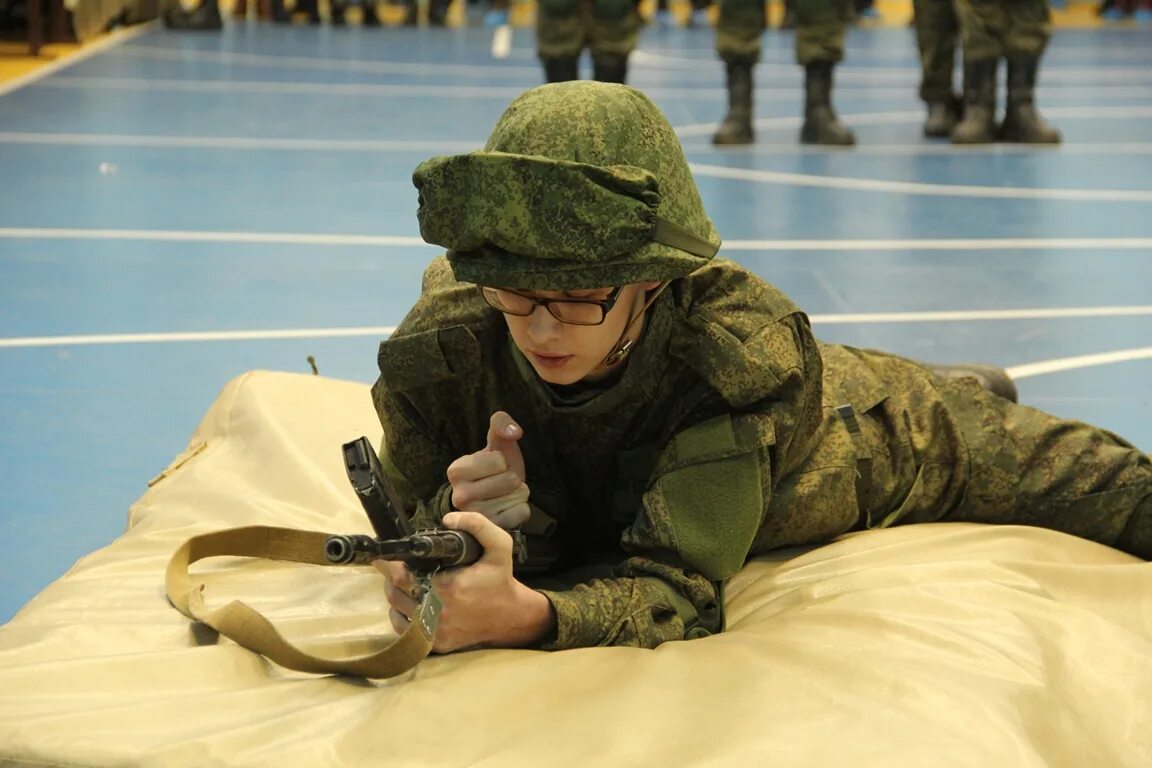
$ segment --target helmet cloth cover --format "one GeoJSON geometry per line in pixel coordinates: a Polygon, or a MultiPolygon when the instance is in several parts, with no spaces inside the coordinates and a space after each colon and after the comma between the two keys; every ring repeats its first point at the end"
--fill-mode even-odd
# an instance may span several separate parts
{"type": "Polygon", "coordinates": [[[418,166],[412,178],[420,196],[418,219],[424,240],[447,248],[447,257],[457,280],[491,286],[536,290],[574,290],[680,278],[710,262],[721,241],[703,206],[676,135],[659,109],[640,92],[622,85],[576,81],[537,87],[517,98],[500,119],[483,151],[431,159],[418,166]]]}

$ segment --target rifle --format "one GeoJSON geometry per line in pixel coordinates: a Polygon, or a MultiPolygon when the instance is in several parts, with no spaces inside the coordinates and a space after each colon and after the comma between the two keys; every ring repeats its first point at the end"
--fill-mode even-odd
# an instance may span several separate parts
{"type": "Polygon", "coordinates": [[[404,513],[398,496],[384,474],[372,445],[365,436],[343,445],[343,455],[348,478],[376,534],[376,538],[364,535],[335,535],[327,537],[324,547],[325,560],[334,564],[363,564],[379,559],[405,562],[419,580],[444,568],[470,565],[480,558],[483,551],[475,537],[465,532],[446,529],[415,531],[404,513]]]}

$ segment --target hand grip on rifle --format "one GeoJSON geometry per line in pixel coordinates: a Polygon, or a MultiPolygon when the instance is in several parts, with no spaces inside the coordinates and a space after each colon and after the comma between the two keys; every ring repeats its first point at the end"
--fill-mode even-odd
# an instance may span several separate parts
{"type": "Polygon", "coordinates": [[[378,559],[404,561],[415,573],[430,572],[449,567],[470,565],[481,557],[484,552],[475,537],[465,532],[443,529],[415,532],[403,512],[400,500],[384,474],[374,449],[366,436],[342,445],[347,476],[378,538],[361,535],[338,535],[328,537],[325,543],[325,558],[332,564],[365,563],[378,559]]]}

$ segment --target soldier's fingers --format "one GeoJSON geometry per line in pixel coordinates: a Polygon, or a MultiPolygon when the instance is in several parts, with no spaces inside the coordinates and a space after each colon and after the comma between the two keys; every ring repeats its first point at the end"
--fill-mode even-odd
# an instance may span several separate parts
{"type": "Polygon", "coordinates": [[[509,530],[522,525],[527,522],[531,515],[531,511],[530,506],[526,503],[521,503],[498,512],[495,516],[490,518],[500,527],[509,530]]]}
{"type": "Polygon", "coordinates": [[[456,504],[456,508],[460,511],[478,512],[490,519],[495,519],[497,515],[506,510],[527,503],[529,496],[529,490],[524,483],[514,492],[501,497],[490,499],[475,500],[463,507],[456,504]]]}
{"type": "Polygon", "coordinates": [[[410,591],[412,584],[411,573],[407,568],[404,563],[400,562],[380,560],[373,561],[373,566],[387,578],[390,584],[404,591],[410,591]]]}
{"type": "Polygon", "coordinates": [[[414,614],[416,605],[409,591],[394,586],[389,589],[387,599],[392,609],[397,611],[406,616],[410,616],[414,614]]]}
{"type": "Polygon", "coordinates": [[[505,472],[498,475],[474,481],[461,483],[453,486],[452,495],[452,504],[455,509],[463,511],[483,511],[475,506],[491,500],[499,500],[505,497],[515,497],[521,493],[521,488],[526,486],[516,475],[510,472],[505,472]]]}
{"type": "Polygon", "coordinates": [[[503,453],[484,450],[458,458],[450,464],[447,470],[447,479],[453,486],[465,482],[473,481],[500,474],[508,470],[507,461],[503,453]]]}
{"type": "Polygon", "coordinates": [[[470,512],[454,512],[445,515],[443,522],[449,528],[470,533],[475,537],[484,551],[482,561],[491,562],[505,560],[510,563],[512,552],[512,540],[509,534],[484,517],[470,512]]]}
{"type": "Polygon", "coordinates": [[[486,439],[486,450],[491,451],[499,451],[510,442],[518,441],[522,436],[522,430],[509,414],[503,411],[497,411],[491,415],[489,428],[486,439]]]}
{"type": "Polygon", "coordinates": [[[389,617],[393,630],[398,634],[403,634],[408,628],[410,624],[409,618],[394,608],[389,610],[389,617]]]}

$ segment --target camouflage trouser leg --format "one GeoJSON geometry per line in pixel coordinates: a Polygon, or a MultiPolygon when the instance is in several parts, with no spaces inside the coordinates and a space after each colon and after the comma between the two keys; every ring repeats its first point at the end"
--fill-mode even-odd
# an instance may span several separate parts
{"type": "Polygon", "coordinates": [[[759,61],[761,50],[760,39],[767,22],[764,0],[719,0],[719,12],[716,28],[716,46],[719,57],[726,63],[747,63],[754,64],[759,61]]]}
{"type": "Polygon", "coordinates": [[[959,19],[965,60],[970,61],[992,59],[1015,55],[1039,58],[1043,53],[1051,34],[1050,8],[1047,0],[955,0],[959,19]]]}
{"type": "Polygon", "coordinates": [[[626,56],[636,49],[640,29],[643,24],[636,0],[593,0],[591,9],[589,46],[594,57],[601,54],[626,56]]]}
{"type": "Polygon", "coordinates": [[[839,63],[843,58],[844,42],[849,16],[849,7],[846,0],[795,0],[796,35],[795,40],[795,51],[797,63],[803,66],[813,63],[822,62],[839,63]]]}
{"type": "Polygon", "coordinates": [[[1068,421],[991,395],[972,379],[937,379],[914,363],[884,353],[857,353],[884,383],[888,397],[860,419],[875,466],[874,486],[868,494],[866,524],[873,527],[916,522],[951,521],[1032,525],[1050,528],[1113,546],[1152,560],[1152,458],[1110,432],[1078,422],[1068,421]]]}
{"type": "Polygon", "coordinates": [[[949,101],[953,93],[953,72],[959,34],[959,23],[952,0],[913,0],[917,41],[922,68],[922,74],[919,96],[925,103],[949,101]]]}
{"type": "Polygon", "coordinates": [[[536,25],[537,54],[540,59],[561,59],[578,57],[586,45],[588,33],[585,14],[582,10],[580,0],[541,0],[538,7],[536,25]]]}
{"type": "Polygon", "coordinates": [[[541,0],[538,7],[536,28],[538,57],[543,59],[577,58],[585,47],[590,47],[594,55],[599,53],[627,55],[635,49],[642,24],[635,0],[593,0],[587,3],[580,0],[541,0]]]}

